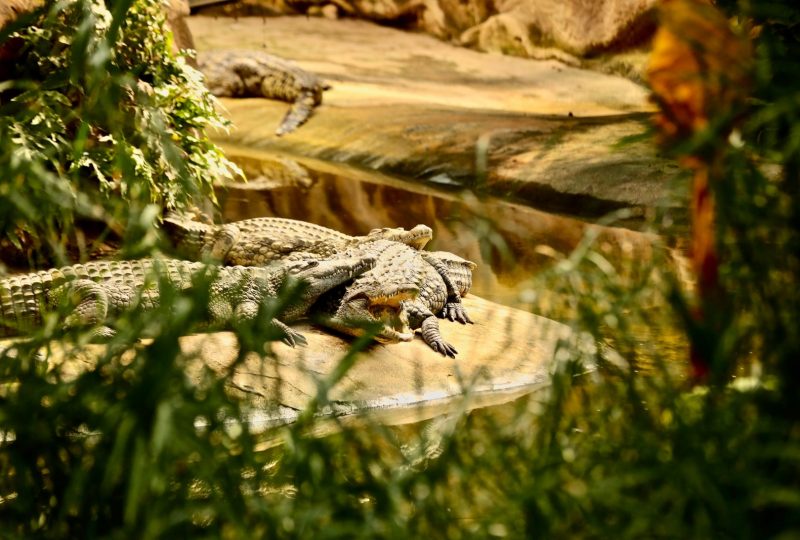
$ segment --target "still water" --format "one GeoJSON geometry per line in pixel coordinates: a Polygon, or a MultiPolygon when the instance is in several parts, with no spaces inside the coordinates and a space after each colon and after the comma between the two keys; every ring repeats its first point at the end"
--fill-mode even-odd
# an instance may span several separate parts
{"type": "Polygon", "coordinates": [[[427,249],[450,251],[477,263],[472,293],[508,306],[524,307],[526,280],[554,262],[554,258],[570,253],[588,232],[597,233],[596,248],[612,261],[647,259],[652,255],[654,236],[623,228],[592,225],[574,218],[547,213],[522,205],[490,197],[479,198],[469,192],[440,189],[342,165],[304,159],[300,162],[271,154],[230,149],[226,151],[247,173],[249,183],[232,183],[218,191],[223,221],[227,222],[256,217],[273,216],[298,219],[319,224],[353,235],[365,234],[373,228],[401,226],[407,228],[422,223],[432,227],[435,236],[427,249]]]}
{"type": "MultiPolygon", "coordinates": [[[[223,222],[264,216],[274,216],[305,220],[354,235],[364,234],[374,228],[403,226],[407,229],[422,222],[433,229],[434,237],[428,249],[449,251],[478,263],[471,293],[500,304],[534,313],[569,324],[576,314],[575,294],[590,298],[593,291],[589,286],[583,293],[580,284],[567,294],[545,288],[534,279],[566,254],[571,253],[587,235],[596,235],[593,248],[622,273],[631,268],[648,267],[653,257],[672,251],[660,246],[656,236],[624,228],[591,224],[569,216],[557,215],[496,198],[476,196],[469,192],[440,188],[328,162],[303,159],[299,161],[276,155],[226,147],[227,153],[245,170],[249,181],[232,183],[218,192],[223,222]]],[[[620,316],[619,330],[604,328],[602,333],[625,336],[624,354],[634,362],[637,370],[653,372],[661,368],[660,361],[679,367],[686,357],[686,345],[679,328],[642,317],[640,312],[639,318],[620,316]]],[[[399,411],[393,423],[415,422],[416,413],[399,411]]],[[[647,306],[654,318],[661,317],[662,305],[647,306]]],[[[615,350],[620,344],[612,338],[605,345],[615,350]]],[[[675,261],[681,258],[669,252],[663,261],[675,261]]]]}

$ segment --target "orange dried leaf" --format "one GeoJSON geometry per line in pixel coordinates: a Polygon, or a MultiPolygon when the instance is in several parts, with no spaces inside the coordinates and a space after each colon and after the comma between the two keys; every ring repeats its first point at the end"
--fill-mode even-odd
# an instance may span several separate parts
{"type": "Polygon", "coordinates": [[[721,115],[733,116],[747,95],[748,83],[752,62],[752,53],[749,41],[735,33],[728,21],[716,8],[702,0],[668,0],[660,7],[660,26],[654,38],[647,74],[653,97],[661,110],[655,121],[662,135],[662,142],[669,142],[696,134],[707,127],[711,118],[721,115]]]}

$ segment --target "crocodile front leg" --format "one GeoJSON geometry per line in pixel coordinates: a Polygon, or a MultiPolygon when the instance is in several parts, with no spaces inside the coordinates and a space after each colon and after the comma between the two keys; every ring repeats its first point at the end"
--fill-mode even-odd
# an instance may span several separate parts
{"type": "Polygon", "coordinates": [[[464,324],[473,324],[473,321],[469,318],[461,301],[461,297],[458,290],[450,278],[448,274],[446,265],[440,260],[433,256],[425,252],[421,253],[425,261],[431,265],[441,277],[445,284],[447,292],[447,300],[438,316],[444,318],[464,324]]]}
{"type": "Polygon", "coordinates": [[[410,326],[413,329],[420,329],[423,340],[435,351],[445,356],[454,358],[458,352],[452,345],[448,343],[442,338],[439,327],[439,323],[435,315],[426,308],[415,302],[407,303],[403,306],[407,313],[410,326]]]}
{"type": "Polygon", "coordinates": [[[424,341],[434,350],[445,356],[454,358],[458,351],[441,337],[438,320],[432,315],[423,321],[421,328],[421,333],[424,341]]]}
{"type": "MultiPolygon", "coordinates": [[[[219,279],[212,284],[211,295],[208,306],[211,327],[225,327],[233,323],[243,323],[255,320],[259,312],[260,302],[272,292],[266,290],[264,284],[250,277],[235,279],[219,279]]],[[[273,318],[269,323],[281,333],[281,341],[289,346],[306,345],[307,341],[304,336],[281,321],[273,318]]]]}
{"type": "Polygon", "coordinates": [[[284,337],[280,340],[291,347],[294,347],[298,345],[306,346],[308,342],[303,334],[294,330],[284,323],[274,318],[270,323],[284,333],[284,337]]]}

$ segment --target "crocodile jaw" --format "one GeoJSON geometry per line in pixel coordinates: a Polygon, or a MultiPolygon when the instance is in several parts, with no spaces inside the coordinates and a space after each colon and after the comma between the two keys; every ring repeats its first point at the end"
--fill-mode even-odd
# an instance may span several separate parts
{"type": "Polygon", "coordinates": [[[401,305],[393,306],[371,304],[365,296],[359,296],[342,302],[335,314],[329,321],[332,325],[348,333],[355,335],[362,335],[363,331],[354,322],[360,321],[370,323],[377,323],[381,325],[381,329],[375,336],[376,341],[384,343],[413,340],[414,332],[410,328],[407,315],[401,305]]]}
{"type": "Polygon", "coordinates": [[[423,248],[432,238],[432,229],[425,225],[419,224],[407,231],[403,227],[393,228],[388,228],[374,229],[367,234],[367,240],[386,240],[398,242],[419,250],[423,248]]]}
{"type": "Polygon", "coordinates": [[[382,324],[382,329],[375,337],[376,340],[383,343],[387,343],[413,340],[414,334],[409,325],[407,314],[401,307],[383,306],[372,306],[371,315],[373,317],[382,324]]]}
{"type": "Polygon", "coordinates": [[[307,294],[311,296],[317,296],[361,274],[374,267],[376,260],[374,256],[339,258],[335,257],[319,260],[312,259],[290,263],[288,270],[293,276],[306,282],[308,286],[307,294]]]}
{"type": "Polygon", "coordinates": [[[415,299],[419,294],[419,288],[412,285],[405,286],[399,285],[392,290],[383,292],[366,289],[350,292],[343,300],[343,304],[352,303],[362,298],[369,306],[373,306],[373,309],[379,310],[383,307],[398,309],[401,307],[402,302],[415,299]]]}

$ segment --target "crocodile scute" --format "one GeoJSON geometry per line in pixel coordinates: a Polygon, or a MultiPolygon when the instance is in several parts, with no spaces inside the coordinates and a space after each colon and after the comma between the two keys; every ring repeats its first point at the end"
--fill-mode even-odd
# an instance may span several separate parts
{"type": "MultiPolygon", "coordinates": [[[[285,320],[292,321],[302,317],[322,293],[351,279],[375,265],[374,258],[360,256],[356,258],[345,255],[340,257],[289,262],[269,267],[209,267],[205,263],[171,259],[145,259],[126,261],[96,261],[55,269],[13,276],[0,280],[0,336],[7,337],[26,335],[41,327],[48,312],[63,312],[62,326],[66,328],[95,327],[97,337],[110,337],[115,331],[105,324],[127,309],[137,306],[145,312],[155,310],[160,304],[159,281],[165,281],[177,290],[189,290],[196,286],[198,275],[206,271],[211,279],[206,323],[211,327],[222,327],[256,317],[260,305],[266,298],[276,296],[288,279],[302,280],[306,285],[298,302],[283,313],[285,320]]],[[[284,341],[291,345],[304,341],[301,335],[291,330],[280,320],[272,323],[285,332],[284,341]]]]}

